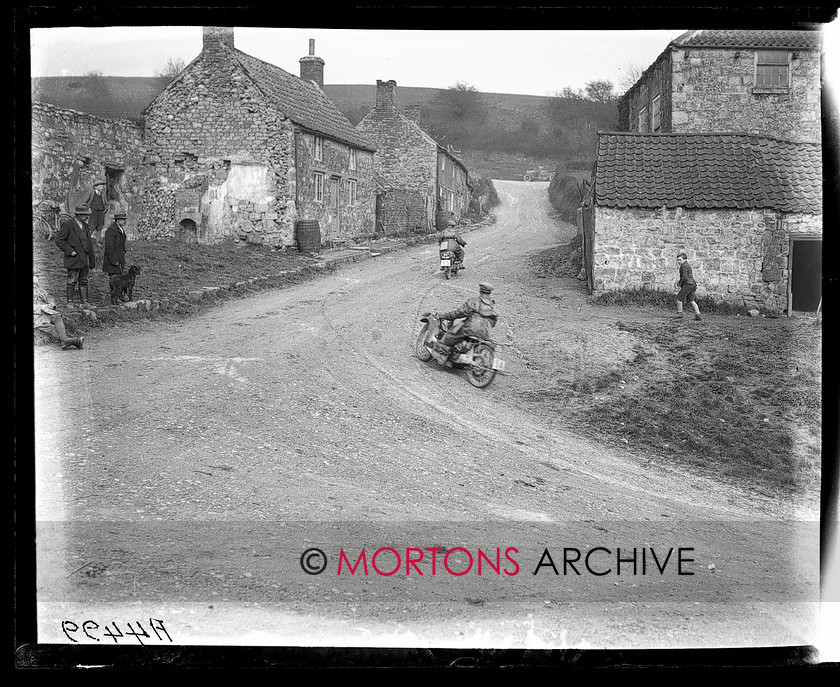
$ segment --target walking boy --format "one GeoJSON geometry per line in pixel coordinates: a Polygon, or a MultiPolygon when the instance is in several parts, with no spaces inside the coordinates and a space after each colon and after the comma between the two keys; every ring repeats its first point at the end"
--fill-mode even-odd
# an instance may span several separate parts
{"type": "Polygon", "coordinates": [[[683,318],[683,306],[684,302],[689,302],[695,314],[694,320],[700,321],[701,317],[695,294],[696,290],[696,283],[693,277],[693,272],[685,253],[681,253],[677,255],[677,260],[679,264],[679,279],[677,283],[679,290],[676,299],[677,312],[675,317],[679,318],[683,318]]]}

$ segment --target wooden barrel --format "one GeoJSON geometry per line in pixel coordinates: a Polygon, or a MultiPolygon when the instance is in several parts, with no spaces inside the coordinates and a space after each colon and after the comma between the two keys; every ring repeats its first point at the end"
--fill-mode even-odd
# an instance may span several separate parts
{"type": "Polygon", "coordinates": [[[296,220],[296,240],[299,251],[304,252],[318,252],[321,248],[321,237],[320,224],[318,220],[296,220]]]}
{"type": "Polygon", "coordinates": [[[446,229],[449,221],[453,219],[453,214],[448,211],[438,211],[436,214],[436,225],[437,231],[441,231],[446,229]]]}

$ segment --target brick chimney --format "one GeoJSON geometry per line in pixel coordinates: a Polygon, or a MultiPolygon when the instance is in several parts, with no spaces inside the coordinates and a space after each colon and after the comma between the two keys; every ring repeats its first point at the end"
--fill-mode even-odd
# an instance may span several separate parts
{"type": "Polygon", "coordinates": [[[385,81],[377,80],[376,102],[375,109],[383,111],[391,111],[396,112],[396,103],[395,92],[397,83],[393,80],[385,81]]]}
{"type": "Polygon", "coordinates": [[[318,87],[323,91],[324,83],[324,60],[314,55],[314,39],[309,39],[309,53],[307,56],[300,58],[300,78],[305,81],[315,82],[318,87]]]}
{"type": "Polygon", "coordinates": [[[221,27],[203,26],[203,52],[217,52],[220,48],[223,44],[232,50],[234,47],[234,29],[231,27],[221,27]]]}
{"type": "Polygon", "coordinates": [[[419,124],[421,111],[420,105],[416,104],[410,105],[405,107],[404,113],[405,117],[414,122],[419,124]]]}

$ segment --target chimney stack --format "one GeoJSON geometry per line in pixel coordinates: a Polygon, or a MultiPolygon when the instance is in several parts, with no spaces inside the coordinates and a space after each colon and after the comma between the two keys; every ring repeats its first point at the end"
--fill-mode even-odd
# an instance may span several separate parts
{"type": "Polygon", "coordinates": [[[314,55],[314,39],[309,39],[309,53],[307,56],[300,58],[300,78],[305,81],[314,82],[322,91],[324,86],[324,60],[314,55]]]}
{"type": "Polygon", "coordinates": [[[375,109],[379,110],[396,112],[396,100],[395,96],[396,82],[393,80],[385,81],[377,80],[376,102],[375,109]]]}
{"type": "Polygon", "coordinates": [[[218,51],[223,44],[232,50],[234,47],[234,29],[231,27],[223,27],[203,26],[203,51],[214,52],[218,51]]]}
{"type": "Polygon", "coordinates": [[[413,104],[415,105],[410,105],[405,108],[404,115],[409,119],[415,123],[419,124],[421,111],[421,108],[419,104],[413,104]]]}

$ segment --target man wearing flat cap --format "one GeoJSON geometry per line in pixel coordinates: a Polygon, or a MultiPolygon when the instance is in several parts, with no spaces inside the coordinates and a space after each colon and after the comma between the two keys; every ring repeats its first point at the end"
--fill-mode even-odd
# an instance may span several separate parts
{"type": "Polygon", "coordinates": [[[67,304],[72,305],[76,287],[78,285],[81,304],[88,304],[88,282],[89,270],[95,267],[95,256],[87,219],[90,214],[89,208],[85,205],[76,205],[74,213],[76,217],[67,220],[62,224],[55,239],[55,244],[64,254],[64,265],[67,270],[66,291],[67,304]]]}
{"type": "Polygon", "coordinates": [[[120,211],[115,213],[113,223],[106,229],[104,237],[104,250],[102,270],[110,276],[118,276],[124,274],[126,257],[126,238],[125,227],[127,216],[125,212],[120,211]]]}
{"type": "Polygon", "coordinates": [[[444,335],[438,343],[443,346],[439,349],[441,353],[451,354],[451,347],[459,341],[469,336],[473,336],[488,340],[491,338],[491,331],[499,317],[495,310],[495,300],[490,296],[495,286],[486,282],[480,282],[478,296],[468,300],[460,307],[452,311],[438,315],[438,319],[451,321],[463,319],[463,323],[454,325],[444,335]]]}
{"type": "Polygon", "coordinates": [[[92,239],[98,242],[101,237],[101,232],[104,226],[107,209],[108,205],[105,193],[106,183],[104,180],[98,180],[94,182],[94,187],[89,195],[86,202],[91,211],[91,215],[89,221],[92,239]]]}

